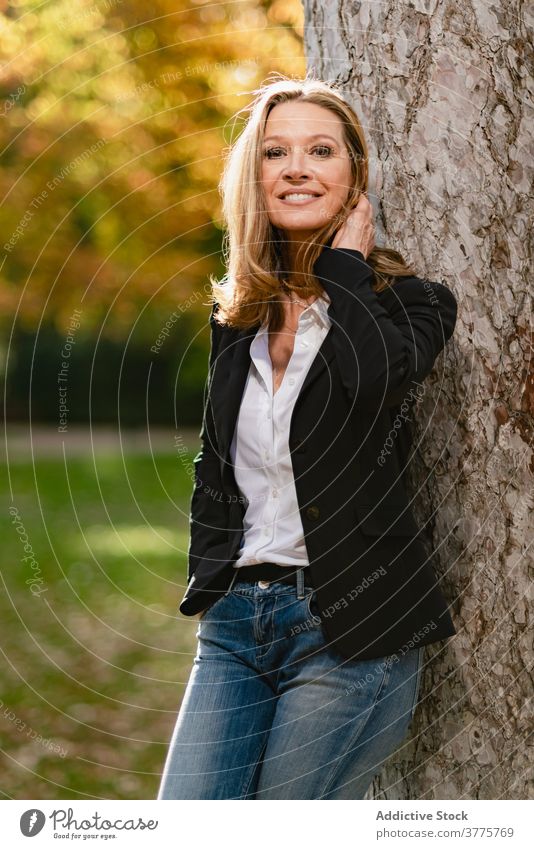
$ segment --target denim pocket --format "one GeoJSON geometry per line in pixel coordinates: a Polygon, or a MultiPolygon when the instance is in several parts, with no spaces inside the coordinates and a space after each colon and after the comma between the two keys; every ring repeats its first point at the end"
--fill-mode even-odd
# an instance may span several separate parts
{"type": "Polygon", "coordinates": [[[309,621],[318,627],[321,625],[321,617],[320,617],[316,591],[314,590],[306,595],[305,601],[306,605],[307,617],[309,621]]]}

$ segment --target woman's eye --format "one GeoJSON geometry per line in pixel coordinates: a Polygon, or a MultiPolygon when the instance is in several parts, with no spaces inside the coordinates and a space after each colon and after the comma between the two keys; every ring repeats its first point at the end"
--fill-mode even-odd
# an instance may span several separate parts
{"type": "MultiPolygon", "coordinates": [[[[273,156],[278,152],[285,150],[279,147],[272,147],[264,150],[264,156],[269,159],[276,158],[280,158],[277,156],[273,156]]],[[[333,151],[333,148],[327,145],[318,145],[311,150],[316,151],[321,151],[326,152],[326,156],[330,156],[333,151]]],[[[324,157],[324,153],[321,156],[322,159],[324,157]]]]}

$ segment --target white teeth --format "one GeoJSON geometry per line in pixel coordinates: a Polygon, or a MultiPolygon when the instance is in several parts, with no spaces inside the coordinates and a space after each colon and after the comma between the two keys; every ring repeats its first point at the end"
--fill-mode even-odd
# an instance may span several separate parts
{"type": "Polygon", "coordinates": [[[316,196],[308,193],[291,193],[293,194],[288,194],[282,197],[286,200],[301,199],[307,199],[311,197],[315,197],[316,196]]]}

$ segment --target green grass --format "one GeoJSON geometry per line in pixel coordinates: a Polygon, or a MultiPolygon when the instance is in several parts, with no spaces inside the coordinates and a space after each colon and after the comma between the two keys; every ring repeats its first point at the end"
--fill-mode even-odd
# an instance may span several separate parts
{"type": "Polygon", "coordinates": [[[181,617],[177,610],[185,585],[191,481],[182,458],[168,454],[151,457],[135,456],[37,460],[33,463],[9,463],[11,493],[1,517],[1,637],[2,664],[0,722],[3,797],[18,799],[155,799],[166,751],[196,647],[196,618],[181,617]],[[31,551],[22,542],[16,527],[26,532],[31,551]],[[17,508],[19,522],[15,522],[9,507],[17,508]],[[35,565],[21,558],[34,554],[35,565]]]}

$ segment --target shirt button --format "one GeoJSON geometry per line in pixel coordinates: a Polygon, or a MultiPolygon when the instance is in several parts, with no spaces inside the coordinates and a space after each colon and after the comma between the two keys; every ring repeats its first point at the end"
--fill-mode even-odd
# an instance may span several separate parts
{"type": "Polygon", "coordinates": [[[306,513],[307,517],[314,520],[318,518],[320,514],[320,511],[317,505],[312,505],[307,508],[306,513]]]}
{"type": "Polygon", "coordinates": [[[269,535],[269,531],[266,527],[263,532],[264,536],[265,536],[269,535]]]}
{"type": "Polygon", "coordinates": [[[289,380],[289,384],[292,385],[295,383],[295,379],[294,378],[290,378],[289,380]]]}
{"type": "Polygon", "coordinates": [[[301,343],[300,343],[302,347],[308,347],[308,342],[304,340],[301,340],[301,343]]]}
{"type": "Polygon", "coordinates": [[[272,492],[273,497],[278,497],[278,493],[277,489],[273,489],[272,492]]]}

